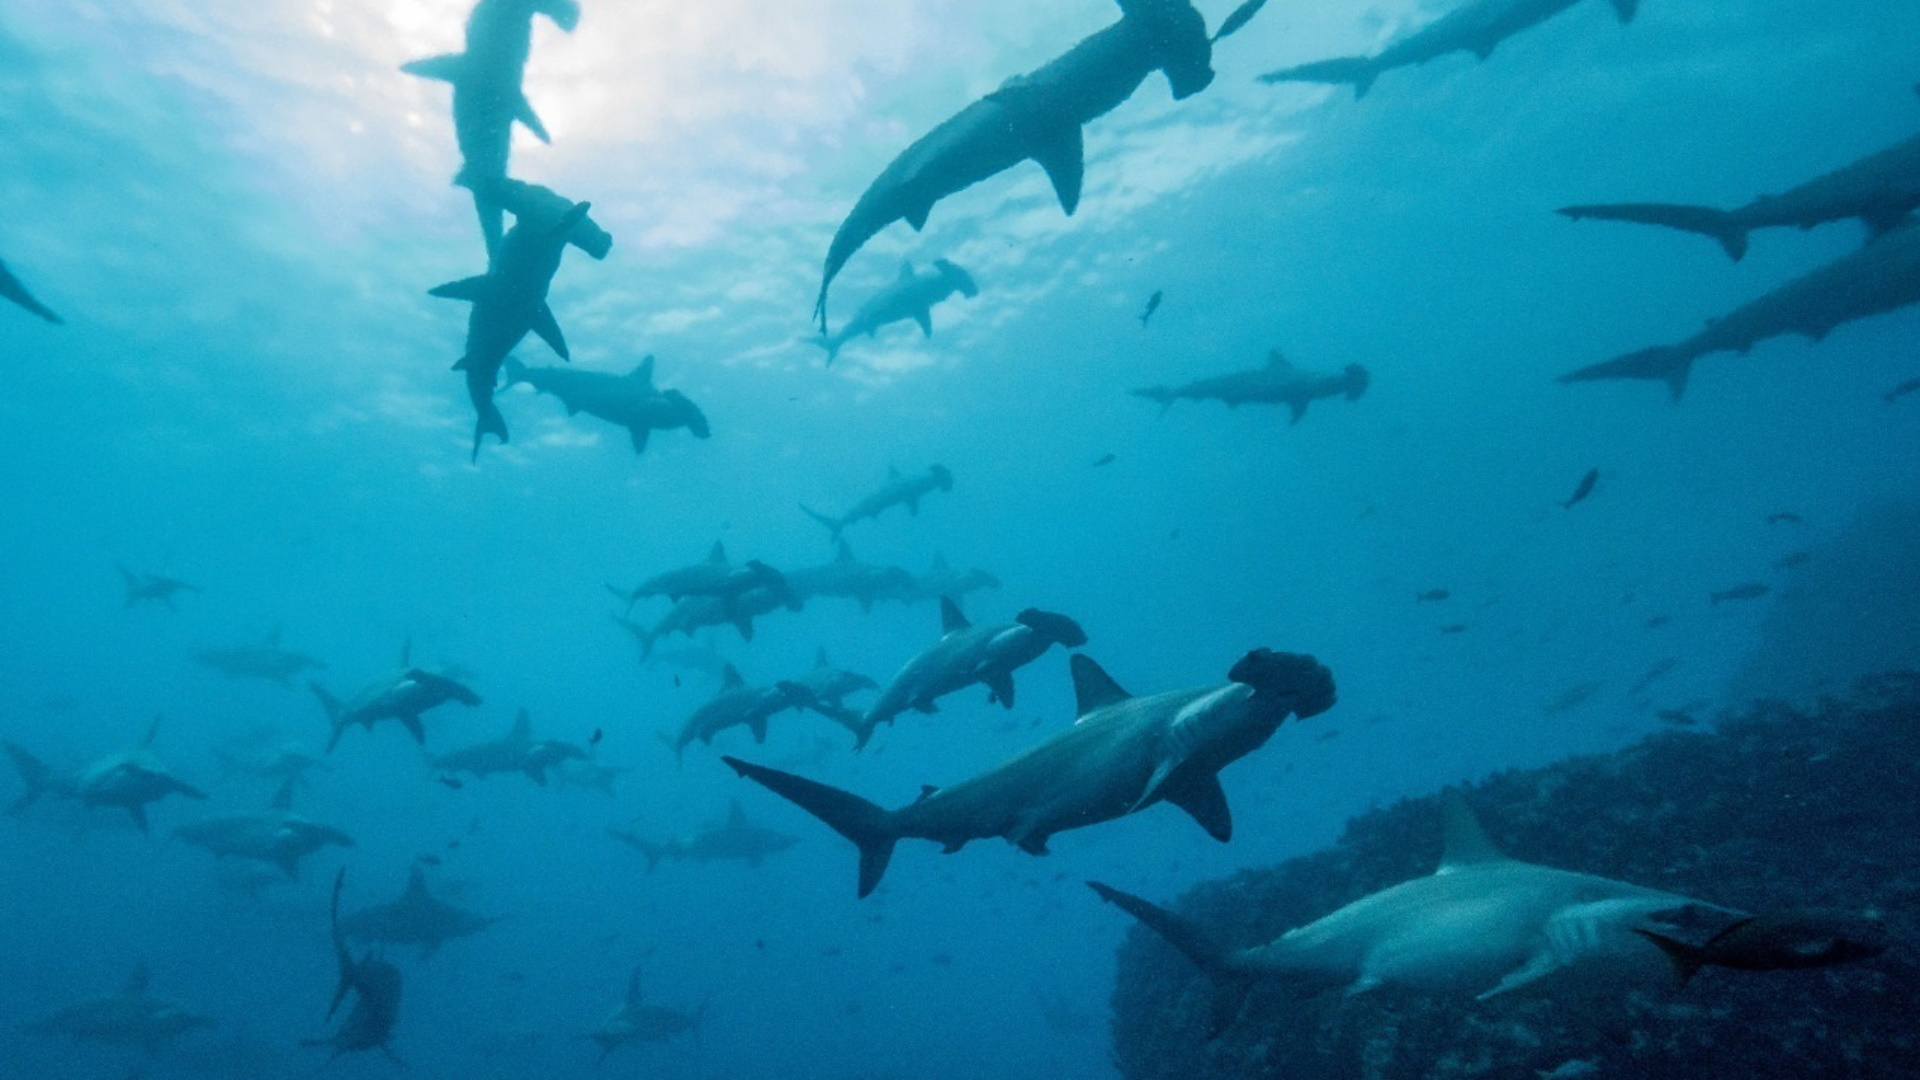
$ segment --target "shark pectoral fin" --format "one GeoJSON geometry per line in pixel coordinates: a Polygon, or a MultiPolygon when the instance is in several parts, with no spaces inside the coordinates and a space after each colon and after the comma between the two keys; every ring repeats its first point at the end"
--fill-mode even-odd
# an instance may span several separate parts
{"type": "Polygon", "coordinates": [[[521,95],[515,105],[515,119],[529,130],[544,144],[551,144],[551,137],[525,97],[521,95]]]}
{"type": "Polygon", "coordinates": [[[989,702],[1001,704],[1005,708],[1010,710],[1014,707],[1015,695],[1015,687],[1011,672],[995,670],[990,670],[981,673],[979,677],[981,682],[990,689],[989,702]]]}
{"type": "Polygon", "coordinates": [[[1069,216],[1074,214],[1080,197],[1084,173],[1084,149],[1081,126],[1076,122],[1070,121],[1055,130],[1044,132],[1034,150],[1032,157],[1046,172],[1055,190],[1063,211],[1069,216]]]}
{"type": "Polygon", "coordinates": [[[924,229],[931,207],[931,202],[908,209],[902,216],[914,231],[918,232],[924,229]]]}
{"type": "Polygon", "coordinates": [[[1181,763],[1181,758],[1170,758],[1161,761],[1150,776],[1140,795],[1128,809],[1127,813],[1134,813],[1148,805],[1157,798],[1163,797],[1162,787],[1169,776],[1181,763]]]}
{"type": "Polygon", "coordinates": [[[643,426],[635,426],[630,429],[630,438],[632,446],[636,454],[643,453],[648,445],[651,429],[643,426]]]}
{"type": "Polygon", "coordinates": [[[424,746],[424,729],[420,717],[416,715],[405,715],[396,717],[418,744],[424,746]]]}
{"type": "Polygon", "coordinates": [[[1308,400],[1304,398],[1296,398],[1288,402],[1291,412],[1291,418],[1290,423],[1297,424],[1307,414],[1308,400]]]}
{"type": "Polygon", "coordinates": [[[404,73],[418,77],[453,83],[459,82],[465,70],[467,58],[462,54],[444,54],[406,63],[399,69],[404,73]]]}
{"type": "Polygon", "coordinates": [[[429,290],[428,295],[436,297],[474,302],[479,300],[485,296],[489,279],[486,275],[480,275],[447,283],[429,290]]]}
{"type": "Polygon", "coordinates": [[[1217,774],[1208,774],[1168,788],[1164,792],[1164,799],[1187,812],[1213,838],[1223,843],[1230,841],[1232,834],[1232,822],[1230,808],[1217,774]]]}
{"type": "Polygon", "coordinates": [[[565,360],[570,360],[570,354],[559,326],[549,306],[543,302],[533,313],[530,329],[556,353],[565,360]]]}
{"type": "Polygon", "coordinates": [[[923,331],[923,337],[930,337],[933,331],[930,307],[922,309],[914,314],[913,319],[923,331]]]}
{"type": "Polygon", "coordinates": [[[1008,832],[1007,839],[1023,852],[1032,855],[1041,856],[1049,854],[1048,846],[1049,834],[1039,831],[1038,824],[1031,815],[1008,832]]]}
{"type": "Polygon", "coordinates": [[[1519,988],[1555,972],[1563,966],[1561,961],[1552,950],[1543,949],[1519,967],[1507,973],[1491,988],[1476,995],[1476,1000],[1483,1001],[1519,988]]]}

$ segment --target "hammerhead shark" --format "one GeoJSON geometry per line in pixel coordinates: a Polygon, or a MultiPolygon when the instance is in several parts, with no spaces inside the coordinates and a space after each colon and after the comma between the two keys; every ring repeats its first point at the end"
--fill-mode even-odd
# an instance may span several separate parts
{"type": "Polygon", "coordinates": [[[648,1005],[643,1002],[640,967],[636,965],[630,975],[625,998],[598,1030],[588,1036],[602,1047],[602,1061],[619,1047],[636,1043],[661,1041],[683,1033],[696,1030],[704,1020],[707,1008],[705,1004],[690,1013],[661,1006],[648,1005]]]}
{"type": "Polygon", "coordinates": [[[608,591],[626,602],[629,611],[641,599],[663,596],[677,602],[684,597],[707,592],[732,574],[733,569],[723,543],[716,540],[704,561],[665,571],[641,582],[631,590],[624,591],[612,585],[607,586],[608,591]]]}
{"type": "Polygon", "coordinates": [[[221,648],[208,648],[197,650],[191,655],[195,661],[233,679],[257,678],[291,689],[292,679],[308,669],[324,669],[326,664],[313,656],[282,648],[280,628],[275,628],[262,643],[221,648]]]}
{"type": "Polygon", "coordinates": [[[315,681],[308,686],[319,700],[333,727],[326,752],[331,752],[347,729],[357,724],[370,730],[379,720],[392,719],[401,723],[417,743],[424,745],[423,713],[448,702],[456,701],[469,707],[479,707],[482,699],[471,689],[449,677],[432,673],[409,665],[410,645],[402,648],[400,670],[367,685],[349,700],[341,701],[315,681]]]}
{"type": "Polygon", "coordinates": [[[1164,72],[1176,101],[1204,90],[1212,82],[1211,45],[1202,15],[1186,0],[1119,0],[1123,18],[1033,72],[1013,78],[917,140],[879,174],[836,231],[826,256],[815,315],[822,334],[828,334],[826,300],[831,282],[855,252],[893,221],[904,220],[919,232],[935,203],[1031,158],[1046,171],[1064,212],[1070,217],[1079,205],[1084,169],[1082,127],[1125,102],[1154,70],[1164,72]]]}
{"type": "Polygon", "coordinates": [[[1792,226],[1805,229],[1848,218],[1860,219],[1874,240],[1902,224],[1920,204],[1920,134],[1776,195],[1762,196],[1730,211],[1700,206],[1643,203],[1578,205],[1562,208],[1556,212],[1574,220],[1590,219],[1622,221],[1658,225],[1703,235],[1717,240],[1730,258],[1738,262],[1748,250],[1748,234],[1755,229],[1792,226]]]}
{"type": "Polygon", "coordinates": [[[178,1005],[153,997],[149,992],[150,973],[145,963],[138,964],[120,992],[111,996],[79,1002],[25,1025],[27,1032],[68,1037],[76,1041],[141,1046],[152,1055],[176,1039],[197,1028],[215,1026],[214,1019],[197,1015],[178,1005]]]}
{"type": "Polygon", "coordinates": [[[873,337],[881,327],[911,318],[922,329],[924,337],[930,337],[933,330],[931,308],[957,292],[970,299],[978,295],[978,287],[969,272],[943,258],[933,262],[934,272],[924,276],[916,273],[911,263],[904,264],[897,279],[867,300],[840,330],[830,335],[824,333],[813,340],[827,352],[827,364],[831,365],[844,343],[863,335],[873,337]]]}
{"type": "Polygon", "coordinates": [[[1066,648],[1081,648],[1088,639],[1083,629],[1068,616],[1030,608],[1018,614],[1012,624],[973,626],[951,598],[941,598],[942,636],[936,643],[908,662],[884,689],[855,730],[856,750],[864,746],[880,723],[892,723],[897,715],[910,708],[927,714],[937,711],[936,699],[978,683],[989,689],[989,700],[1011,710],[1014,702],[1013,672],[1037,659],[1056,643],[1066,648]]]}
{"type": "Polygon", "coordinates": [[[576,0],[478,0],[465,26],[465,52],[432,57],[403,65],[402,70],[416,76],[448,82],[453,86],[453,114],[456,138],[464,162],[453,183],[472,189],[483,235],[490,257],[500,249],[503,234],[500,204],[487,198],[487,185],[507,179],[512,126],[518,121],[544,143],[551,138],[521,90],[524,71],[530,53],[533,15],[543,14],[563,30],[571,32],[578,23],[579,9],[576,0]]]}
{"type": "Polygon", "coordinates": [[[291,806],[296,777],[287,777],[267,809],[253,813],[212,818],[179,827],[174,831],[182,840],[208,850],[217,857],[249,860],[279,867],[289,880],[298,880],[300,860],[330,845],[354,846],[354,838],[339,829],[311,821],[294,814],[291,806]]]}
{"type": "Polygon", "coordinates": [[[558,397],[570,416],[582,411],[628,430],[635,454],[644,453],[652,431],[685,428],[697,438],[709,438],[711,431],[705,414],[678,389],[658,390],[653,382],[654,357],[649,355],[627,375],[553,367],[528,367],[510,354],[504,360],[508,387],[525,382],[538,391],[558,397]]]}
{"type": "Polygon", "coordinates": [[[983,569],[975,567],[963,571],[950,565],[943,555],[936,554],[927,572],[915,577],[910,586],[900,593],[888,597],[910,603],[951,598],[957,601],[970,592],[985,589],[998,589],[1003,585],[995,575],[983,569]]]}
{"type": "Polygon", "coordinates": [[[900,567],[864,564],[857,559],[845,540],[838,540],[835,558],[825,564],[788,570],[785,575],[789,587],[801,598],[832,597],[852,599],[858,602],[863,612],[870,612],[874,604],[881,599],[906,600],[915,589],[916,580],[910,571],[900,567]]]}
{"type": "Polygon", "coordinates": [[[720,732],[736,726],[748,726],[756,743],[764,743],[770,718],[790,709],[808,708],[813,702],[806,688],[794,682],[782,681],[767,687],[749,686],[736,668],[730,664],[724,669],[722,687],[713,699],[696,709],[687,719],[678,733],[666,742],[678,757],[682,756],[686,747],[695,741],[707,744],[720,732]]]}
{"type": "Polygon", "coordinates": [[[564,761],[587,759],[583,748],[558,740],[536,740],[532,738],[530,714],[521,708],[508,734],[503,737],[453,751],[433,758],[431,763],[434,768],[449,773],[466,772],[479,779],[499,773],[521,772],[541,786],[547,784],[547,770],[564,761]]]}
{"type": "Polygon", "coordinates": [[[132,608],[141,603],[148,602],[159,603],[171,610],[178,610],[173,597],[184,592],[199,592],[198,587],[180,579],[161,574],[134,571],[122,565],[117,565],[117,569],[122,578],[125,590],[124,608],[132,608]]]}
{"type": "Polygon", "coordinates": [[[837,541],[846,527],[861,520],[877,519],[882,512],[896,505],[905,505],[910,515],[917,515],[920,498],[936,491],[952,491],[953,475],[943,465],[933,464],[922,474],[904,476],[894,467],[889,467],[888,481],[880,489],[861,499],[838,517],[826,515],[801,505],[800,510],[830,530],[832,539],[837,541]]]}
{"type": "Polygon", "coordinates": [[[1744,354],[1759,342],[1795,332],[1817,342],[1837,327],[1853,320],[1890,312],[1920,301],[1920,222],[1899,227],[1877,241],[1771,291],[1711,322],[1701,331],[1676,344],[1643,349],[1559,376],[1560,383],[1620,379],[1664,380],[1675,403],[1683,396],[1694,360],[1723,350],[1744,354]]]}
{"type": "Polygon", "coordinates": [[[756,633],[754,619],[780,609],[801,610],[803,603],[792,590],[762,587],[748,590],[729,601],[709,595],[688,596],[677,603],[651,627],[617,615],[614,620],[639,642],[641,660],[650,659],[657,641],[676,633],[691,636],[698,630],[711,626],[733,625],[744,641],[752,641],[756,633]]]}
{"type": "Polygon", "coordinates": [[[2,744],[25,782],[27,790],[9,807],[9,814],[19,814],[45,794],[74,799],[88,807],[116,806],[125,810],[144,834],[150,831],[147,806],[174,793],[205,802],[206,793],[174,776],[150,749],[162,721],[156,717],[135,749],[103,758],[69,775],[58,773],[19,745],[9,741],[2,744]]]}
{"type": "Polygon", "coordinates": [[[303,1047],[331,1046],[330,1061],[348,1053],[378,1050],[396,1064],[403,1064],[391,1047],[393,1028],[397,1020],[402,991],[402,977],[398,967],[371,954],[355,960],[348,946],[340,915],[340,897],[344,885],[345,867],[335,877],[330,910],[331,939],[339,971],[337,986],[325,1018],[330,1022],[350,991],[355,995],[354,1006],[331,1036],[302,1040],[303,1047]]]}
{"type": "MultiPolygon", "coordinates": [[[[1470,52],[1484,62],[1502,41],[1545,21],[1576,5],[1580,0],[1472,0],[1393,44],[1376,55],[1343,57],[1306,64],[1261,75],[1260,80],[1267,83],[1294,82],[1352,84],[1356,99],[1365,96],[1381,73],[1397,68],[1418,65],[1457,51],[1470,52]]],[[[1641,0],[1609,0],[1622,24],[1632,22],[1641,0]]]]}
{"type": "Polygon", "coordinates": [[[851,793],[792,774],[728,757],[721,759],[736,771],[816,816],[859,848],[858,896],[865,897],[878,885],[900,838],[935,840],[950,854],[976,838],[1002,837],[1029,854],[1043,855],[1053,834],[1115,819],[1166,801],[1188,812],[1212,837],[1225,843],[1232,836],[1231,814],[1218,775],[1221,769],[1263,745],[1288,716],[1312,717],[1336,702],[1332,674],[1310,656],[1255,649],[1231,667],[1227,684],[1133,698],[1085,654],[1074,654],[1072,665],[1079,715],[1074,725],[1010,760],[948,788],[925,788],[919,800],[891,811],[851,793]]]}
{"type": "Polygon", "coordinates": [[[847,727],[858,735],[863,728],[861,712],[847,705],[844,700],[848,695],[878,689],[878,684],[869,676],[832,666],[824,647],[818,650],[814,666],[807,672],[790,680],[806,690],[811,699],[809,708],[847,727]]]}
{"type": "MultiPolygon", "coordinates": [[[[1584,982],[1611,988],[1672,978],[1684,970],[1682,959],[1663,956],[1669,946],[1707,926],[1717,942],[1725,930],[1752,922],[1753,916],[1735,909],[1620,881],[1513,860],[1494,847],[1458,790],[1444,794],[1445,850],[1435,873],[1373,893],[1262,945],[1231,950],[1187,919],[1105,884],[1088,882],[1094,890],[1164,938],[1213,980],[1219,992],[1214,1034],[1232,1022],[1255,981],[1277,981],[1304,993],[1340,985],[1350,997],[1387,984],[1483,1000],[1518,990],[1584,982]]],[[[1833,949],[1831,963],[1856,959],[1859,952],[1833,949]]]]}
{"type": "Polygon", "coordinates": [[[557,215],[531,212],[517,217],[485,274],[451,282],[428,291],[433,296],[471,302],[465,352],[452,367],[465,373],[469,394],[477,415],[472,457],[475,461],[484,435],[493,434],[503,443],[509,439],[506,424],[492,398],[506,357],[529,332],[536,334],[565,360],[571,356],[546,298],[572,232],[585,217],[591,204],[581,202],[557,215]]]}
{"type": "Polygon", "coordinates": [[[337,922],[345,937],[388,944],[415,944],[422,946],[421,959],[430,958],[447,940],[476,934],[498,922],[500,918],[482,916],[434,898],[427,891],[423,869],[416,863],[411,869],[406,891],[395,901],[362,909],[337,922]]]}
{"type": "Polygon", "coordinates": [[[1232,408],[1247,404],[1286,404],[1291,412],[1291,422],[1297,423],[1305,416],[1310,403],[1318,399],[1343,397],[1350,401],[1358,401],[1368,389],[1370,378],[1367,369],[1357,364],[1349,364],[1341,373],[1317,373],[1295,368],[1278,349],[1270,351],[1266,366],[1198,380],[1180,386],[1143,388],[1132,391],[1133,395],[1159,402],[1165,410],[1179,399],[1220,401],[1232,408]]]}
{"type": "Polygon", "coordinates": [[[64,323],[62,318],[35,298],[7,267],[4,262],[0,262],[0,297],[10,301],[47,322],[58,325],[64,323]]]}
{"type": "Polygon", "coordinates": [[[663,841],[649,840],[633,830],[609,830],[610,835],[637,850],[645,857],[649,874],[663,860],[679,862],[688,861],[703,863],[719,860],[739,861],[757,869],[765,858],[783,852],[797,842],[796,838],[750,822],[736,800],[731,804],[727,818],[722,822],[707,825],[690,834],[663,841]]]}

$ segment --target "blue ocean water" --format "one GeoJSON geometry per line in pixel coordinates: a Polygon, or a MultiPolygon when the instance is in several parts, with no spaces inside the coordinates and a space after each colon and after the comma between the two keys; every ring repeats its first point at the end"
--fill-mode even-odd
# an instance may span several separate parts
{"type": "MultiPolygon", "coordinates": [[[[1726,701],[1773,600],[1710,604],[1709,593],[1752,581],[1791,586],[1781,556],[1832,542],[1872,507],[1915,494],[1920,397],[1882,404],[1881,393],[1920,372],[1913,310],[1702,360],[1679,407],[1656,384],[1555,385],[1561,372],[1667,340],[1861,244],[1856,223],[1763,232],[1738,264],[1696,236],[1556,217],[1566,203],[1656,200],[1731,206],[1845,164],[1915,132],[1920,22],[1906,5],[1647,0],[1631,25],[1583,3],[1477,61],[1459,54],[1384,76],[1370,92],[1255,82],[1268,69],[1370,49],[1438,16],[1443,4],[1273,4],[1214,51],[1215,85],[1176,103],[1159,77],[1086,130],[1086,192],[1071,218],[1030,162],[940,202],[921,233],[894,224],[856,255],[832,291],[836,323],[912,261],[965,265],[981,293],[937,306],[932,337],[897,323],[824,366],[807,321],[829,236],[868,182],[920,133],[1117,17],[1105,1],[587,3],[572,34],[537,20],[525,86],[553,141],[515,134],[513,175],[586,200],[616,243],[605,263],[568,253],[550,294],[579,368],[624,372],[652,353],[659,381],[701,403],[713,438],[663,431],[636,457],[624,433],[519,387],[498,394],[514,436],[468,460],[472,415],[458,375],[466,309],[426,290],[486,270],[441,85],[399,73],[402,62],[459,48],[465,0],[282,3],[12,0],[0,9],[0,258],[66,325],[0,307],[5,432],[0,735],[63,767],[131,747],[159,714],[156,752],[211,799],[157,803],[150,838],[116,812],[42,803],[0,823],[0,1022],[113,990],[143,961],[157,993],[220,1021],[144,1067],[150,1077],[305,1075],[333,979],[326,886],[345,864],[349,907],[393,898],[422,854],[436,893],[504,921],[423,961],[391,948],[408,981],[395,1047],[419,1076],[585,1075],[599,1051],[587,1041],[642,964],[649,1002],[708,1012],[698,1035],[623,1051],[603,1069],[689,1077],[1111,1076],[1103,1022],[1122,921],[1079,884],[1101,876],[1151,896],[1325,846],[1353,813],[1489,772],[1622,745],[1660,725],[1629,686],[1669,657],[1658,703],[1726,701]],[[933,462],[953,470],[954,489],[846,532],[861,559],[923,571],[940,558],[1000,579],[963,603],[982,622],[1038,605],[1080,621],[1092,656],[1137,692],[1214,683],[1253,646],[1313,653],[1335,672],[1341,703],[1225,771],[1237,836],[1221,846],[1169,807],[1057,838],[1044,859],[989,840],[950,856],[907,842],[877,896],[855,900],[853,847],[718,762],[720,751],[783,766],[894,805],[983,769],[1071,722],[1075,700],[1060,651],[1022,670],[1010,712],[974,688],[883,730],[861,756],[821,717],[781,715],[764,747],[736,729],[676,760],[658,744],[717,688],[710,674],[639,663],[605,588],[702,559],[713,542],[784,569],[826,561],[835,549],[795,504],[834,508],[933,462]],[[266,805],[272,782],[222,774],[213,753],[263,728],[319,752],[326,716],[303,687],[223,678],[190,655],[278,634],[337,692],[379,677],[409,642],[414,663],[457,666],[486,701],[427,715],[433,753],[498,735],[524,706],[537,729],[628,769],[611,795],[506,776],[448,787],[396,725],[350,731],[294,805],[357,838],[251,898],[175,827],[266,805]],[[1297,426],[1279,408],[1147,403],[1126,391],[1258,365],[1272,348],[1308,369],[1369,368],[1365,398],[1315,402],[1297,426]],[[608,826],[674,835],[725,817],[731,803],[799,842],[759,866],[644,863],[608,826]],[[192,582],[176,604],[123,607],[117,564],[192,582]],[[1598,467],[1591,498],[1559,506],[1598,467]]],[[[805,672],[817,652],[883,681],[939,633],[936,607],[824,599],[763,617],[750,644],[726,626],[701,636],[757,684],[805,672]]],[[[121,1076],[138,1054],[13,1033],[0,1042],[3,1075],[121,1076]]],[[[367,1054],[331,1066],[342,1077],[390,1071],[367,1054]]]]}

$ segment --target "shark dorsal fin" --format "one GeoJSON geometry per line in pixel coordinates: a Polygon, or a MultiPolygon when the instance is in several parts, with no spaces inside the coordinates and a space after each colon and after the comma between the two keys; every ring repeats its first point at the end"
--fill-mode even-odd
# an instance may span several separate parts
{"type": "Polygon", "coordinates": [[[954,599],[943,596],[940,600],[943,634],[952,633],[956,631],[968,629],[971,625],[954,599]]]}
{"type": "Polygon", "coordinates": [[[1292,370],[1292,365],[1278,348],[1270,350],[1266,363],[1266,369],[1278,371],[1292,370]]]}
{"type": "Polygon", "coordinates": [[[296,776],[288,776],[276,792],[269,805],[271,810],[283,813],[290,812],[292,803],[293,791],[296,780],[296,776]]]}
{"type": "Polygon", "coordinates": [[[825,669],[831,667],[828,655],[823,645],[816,650],[815,669],[825,669]]]}
{"type": "Polygon", "coordinates": [[[740,828],[746,826],[746,819],[743,808],[736,798],[730,802],[727,825],[732,828],[740,828]]]}
{"type": "Polygon", "coordinates": [[[729,561],[723,543],[719,541],[715,541],[709,553],[707,561],[711,564],[718,565],[727,565],[729,561]]]}
{"type": "Polygon", "coordinates": [[[1075,653],[1070,658],[1070,669],[1075,690],[1077,707],[1076,715],[1083,718],[1091,712],[1129,699],[1132,695],[1126,691],[1091,658],[1082,653],[1075,653]]]}
{"type": "Polygon", "coordinates": [[[649,353],[627,377],[651,387],[653,383],[655,357],[649,353]]]}
{"type": "Polygon", "coordinates": [[[156,740],[157,734],[163,720],[163,716],[156,714],[140,741],[138,745],[143,749],[151,747],[156,740]]]}
{"type": "Polygon", "coordinates": [[[735,689],[745,685],[745,681],[737,669],[729,662],[723,669],[722,682],[723,689],[735,689]]]}
{"type": "Polygon", "coordinates": [[[916,275],[912,262],[903,262],[898,279],[903,282],[913,280],[916,275]]]}
{"type": "Polygon", "coordinates": [[[146,961],[142,960],[136,964],[122,990],[122,996],[133,998],[143,997],[147,994],[150,980],[150,972],[146,961]]]}
{"type": "Polygon", "coordinates": [[[1509,861],[1507,856],[1496,847],[1488,837],[1474,812],[1458,789],[1448,789],[1441,795],[1444,829],[1444,848],[1440,864],[1436,872],[1442,874],[1472,866],[1509,861]]]}
{"type": "Polygon", "coordinates": [[[401,900],[402,903],[425,903],[431,899],[426,887],[424,869],[416,862],[410,869],[409,881],[401,900]]]}
{"type": "Polygon", "coordinates": [[[630,974],[626,995],[626,1002],[629,1007],[638,1008],[642,1002],[642,970],[640,965],[635,965],[630,974]]]}
{"type": "Polygon", "coordinates": [[[855,557],[850,547],[844,539],[838,539],[835,563],[846,564],[855,562],[855,557]]]}
{"type": "Polygon", "coordinates": [[[518,710],[515,720],[508,736],[510,740],[519,741],[530,741],[531,736],[530,715],[529,711],[523,707],[518,710]]]}

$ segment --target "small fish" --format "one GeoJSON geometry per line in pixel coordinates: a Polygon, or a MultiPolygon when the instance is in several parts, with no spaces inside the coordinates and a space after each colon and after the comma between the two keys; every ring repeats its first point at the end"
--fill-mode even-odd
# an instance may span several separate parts
{"type": "Polygon", "coordinates": [[[439,783],[453,790],[459,790],[463,788],[464,784],[457,776],[449,775],[443,775],[438,778],[439,783]]]}
{"type": "Polygon", "coordinates": [[[1767,525],[1779,524],[1804,524],[1804,519],[1796,513],[1787,511],[1769,514],[1764,521],[1767,525]]]}
{"type": "Polygon", "coordinates": [[[1710,603],[1717,605],[1725,601],[1743,601],[1761,598],[1769,594],[1771,590],[1768,585],[1757,582],[1747,582],[1719,591],[1710,593],[1710,603]]]}
{"type": "Polygon", "coordinates": [[[1601,687],[1600,682],[1585,682],[1570,687],[1542,706],[1542,712],[1548,716],[1558,716],[1577,708],[1592,698],[1601,687]]]}
{"type": "Polygon", "coordinates": [[[673,686],[679,689],[682,685],[682,680],[679,674],[676,673],[672,678],[673,686]]]}
{"type": "Polygon", "coordinates": [[[1920,376],[1916,376],[1900,383],[1886,392],[1882,396],[1884,402],[1890,405],[1899,399],[1920,389],[1920,376]]]}
{"type": "Polygon", "coordinates": [[[1211,41],[1217,42],[1243,28],[1265,5],[1266,0],[1246,0],[1225,19],[1211,41]]]}
{"type": "Polygon", "coordinates": [[[1589,470],[1578,484],[1571,497],[1561,504],[1565,509],[1569,509],[1573,506],[1585,500],[1594,490],[1600,475],[1600,470],[1596,467],[1589,470]]]}
{"type": "Polygon", "coordinates": [[[1143,329],[1147,328],[1149,320],[1162,304],[1163,292],[1157,289],[1149,298],[1142,314],[1138,317],[1143,329]]]}
{"type": "Polygon", "coordinates": [[[1117,459],[1115,454],[1111,453],[1106,453],[1092,463],[1092,467],[1099,468],[1112,464],[1117,459]]]}
{"type": "Polygon", "coordinates": [[[1653,683],[1671,672],[1679,665],[1678,658],[1669,657],[1661,660],[1650,667],[1633,685],[1628,692],[1628,697],[1637,697],[1650,687],[1653,683]]]}
{"type": "Polygon", "coordinates": [[[1663,614],[1654,616],[1646,620],[1643,625],[1649,629],[1657,629],[1671,624],[1671,617],[1663,614]]]}
{"type": "Polygon", "coordinates": [[[1696,725],[1697,721],[1692,713],[1682,708],[1670,708],[1659,710],[1655,713],[1656,717],[1662,721],[1676,726],[1689,727],[1696,725]]]}
{"type": "Polygon", "coordinates": [[[589,746],[595,746],[599,745],[605,735],[601,728],[595,728],[589,739],[589,746]]]}
{"type": "Polygon", "coordinates": [[[1466,624],[1455,623],[1446,625],[1441,627],[1439,632],[1444,635],[1449,635],[1458,634],[1466,632],[1469,628],[1466,624]]]}
{"type": "Polygon", "coordinates": [[[1807,564],[1812,558],[1812,552],[1805,550],[1798,550],[1783,556],[1773,564],[1774,568],[1783,570],[1799,567],[1807,564]]]}
{"type": "Polygon", "coordinates": [[[1451,595],[1449,590],[1442,588],[1424,590],[1416,595],[1416,603],[1429,602],[1438,602],[1448,600],[1451,595]]]}

